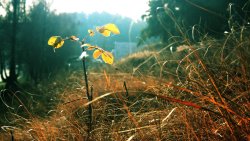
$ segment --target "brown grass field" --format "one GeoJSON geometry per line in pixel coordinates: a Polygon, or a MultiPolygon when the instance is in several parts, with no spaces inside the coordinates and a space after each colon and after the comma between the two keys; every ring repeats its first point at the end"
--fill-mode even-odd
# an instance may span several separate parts
{"type": "Polygon", "coordinates": [[[43,108],[44,104],[38,101],[29,103],[22,103],[23,112],[27,115],[24,117],[19,115],[18,111],[10,113],[9,120],[12,126],[6,125],[1,126],[2,130],[0,136],[0,140],[7,141],[12,139],[25,141],[29,140],[48,141],[80,141],[84,140],[103,141],[115,140],[116,141],[135,141],[139,140],[148,141],[197,140],[211,141],[222,140],[226,141],[231,140],[250,140],[250,64],[250,48],[249,33],[241,31],[239,34],[230,34],[224,39],[219,40],[207,39],[203,42],[193,45],[188,42],[177,46],[176,52],[169,52],[170,44],[158,50],[152,50],[139,53],[130,56],[116,63],[116,69],[112,68],[104,68],[98,72],[89,72],[88,77],[89,86],[92,86],[93,100],[89,102],[86,96],[86,88],[83,79],[83,74],[81,70],[61,73],[54,79],[47,82],[43,85],[39,86],[44,95],[53,97],[57,102],[47,100],[47,103],[55,103],[54,107],[45,112],[45,116],[42,117],[35,114],[38,107],[43,108]],[[89,116],[90,104],[92,112],[89,116]]]}

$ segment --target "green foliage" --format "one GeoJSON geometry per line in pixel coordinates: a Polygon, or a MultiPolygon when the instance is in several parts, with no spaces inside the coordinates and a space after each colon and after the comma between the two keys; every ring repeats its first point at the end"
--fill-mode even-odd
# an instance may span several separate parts
{"type": "Polygon", "coordinates": [[[230,31],[237,26],[247,24],[249,20],[249,1],[247,0],[238,1],[232,0],[222,0],[218,1],[216,0],[212,0],[208,2],[199,0],[151,0],[149,3],[149,13],[148,13],[142,17],[147,21],[148,25],[143,31],[141,35],[143,39],[146,39],[157,36],[160,37],[163,42],[167,42],[171,37],[171,40],[177,40],[182,41],[186,39],[190,39],[194,41],[199,41],[202,36],[207,33],[215,37],[219,37],[222,36],[225,30],[230,31]],[[179,38],[172,38],[177,37],[179,38]]]}

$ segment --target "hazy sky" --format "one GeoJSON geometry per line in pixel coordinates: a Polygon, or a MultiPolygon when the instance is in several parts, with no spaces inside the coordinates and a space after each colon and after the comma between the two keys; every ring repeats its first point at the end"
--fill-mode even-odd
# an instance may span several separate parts
{"type": "MultiPolygon", "coordinates": [[[[140,19],[141,15],[145,13],[146,10],[148,10],[148,0],[48,0],[51,4],[51,10],[55,9],[57,13],[64,12],[83,12],[87,14],[97,11],[97,12],[101,12],[104,11],[109,13],[118,14],[129,17],[135,20],[140,19]]],[[[26,0],[27,4],[30,4],[37,0],[26,0]]]]}

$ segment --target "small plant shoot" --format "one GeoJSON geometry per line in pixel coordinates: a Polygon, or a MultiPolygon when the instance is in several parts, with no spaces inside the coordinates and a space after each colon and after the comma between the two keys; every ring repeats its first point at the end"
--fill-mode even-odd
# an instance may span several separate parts
{"type": "MultiPolygon", "coordinates": [[[[72,36],[64,38],[63,38],[60,36],[54,36],[50,37],[48,41],[48,45],[52,46],[55,49],[61,48],[63,45],[65,40],[69,40],[77,42],[79,42],[82,48],[86,48],[86,50],[94,50],[93,54],[93,58],[96,59],[100,57],[101,55],[102,60],[106,63],[112,65],[114,61],[114,57],[112,53],[107,51],[102,48],[95,45],[92,45],[88,43],[85,43],[86,37],[82,39],[82,41],[79,41],[80,39],[77,37],[73,35],[72,36]]],[[[115,24],[111,23],[105,25],[96,27],[96,31],[106,37],[108,37],[112,34],[120,34],[120,32],[118,28],[115,24]]],[[[93,37],[95,34],[94,30],[90,29],[88,31],[88,35],[86,36],[93,37]]],[[[87,56],[87,52],[83,51],[81,56],[79,57],[82,59],[87,56]]]]}
{"type": "MultiPolygon", "coordinates": [[[[81,40],[77,37],[73,35],[69,37],[64,38],[64,39],[60,36],[54,36],[50,37],[48,41],[48,45],[52,46],[54,49],[54,50],[63,46],[65,40],[69,40],[80,43],[79,44],[82,49],[82,53],[79,58],[82,60],[84,76],[84,78],[86,89],[86,95],[89,102],[92,101],[93,93],[93,88],[91,85],[91,91],[89,92],[88,76],[87,75],[86,62],[85,58],[88,56],[86,52],[86,50],[91,51],[93,51],[93,58],[96,59],[100,57],[101,56],[104,62],[108,64],[112,65],[114,61],[114,58],[111,52],[106,51],[100,47],[96,46],[97,45],[92,45],[88,43],[85,43],[86,39],[86,37],[93,37],[95,34],[94,30],[90,29],[88,31],[88,35],[80,41],[81,40]]],[[[96,27],[96,31],[102,34],[103,36],[108,37],[112,34],[110,33],[116,34],[120,34],[120,32],[118,28],[115,24],[110,23],[105,25],[104,26],[96,27]]],[[[88,105],[88,133],[87,140],[89,140],[92,129],[93,118],[92,115],[93,115],[92,104],[88,105]]]]}

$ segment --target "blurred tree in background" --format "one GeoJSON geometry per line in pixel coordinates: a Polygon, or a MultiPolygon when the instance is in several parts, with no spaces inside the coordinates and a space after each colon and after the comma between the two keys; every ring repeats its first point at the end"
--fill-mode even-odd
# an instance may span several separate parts
{"type": "Polygon", "coordinates": [[[161,41],[166,42],[170,39],[178,39],[170,37],[177,37],[184,42],[184,38],[192,39],[194,41],[198,41],[201,36],[207,34],[216,37],[221,37],[225,30],[229,32],[236,26],[247,24],[249,21],[250,9],[249,4],[249,0],[240,0],[242,1],[234,0],[212,0],[208,1],[200,0],[150,0],[149,5],[150,9],[146,12],[149,12],[141,17],[147,20],[148,25],[143,31],[141,35],[143,39],[147,39],[155,36],[160,37],[161,41]]]}
{"type": "Polygon", "coordinates": [[[4,16],[6,17],[0,20],[2,20],[1,25],[3,27],[1,32],[0,32],[3,39],[7,39],[1,43],[1,53],[0,51],[1,59],[1,65],[0,70],[1,74],[1,78],[6,84],[6,88],[9,89],[16,89],[16,86],[18,74],[16,69],[17,63],[17,54],[16,56],[17,50],[17,43],[18,27],[19,23],[23,22],[23,18],[25,14],[25,1],[19,0],[12,0],[12,1],[6,4],[6,10],[7,16],[4,16]],[[8,66],[9,73],[5,72],[8,66]],[[9,10],[11,6],[12,10],[9,10]]]}
{"type": "Polygon", "coordinates": [[[65,56],[69,56],[74,52],[75,48],[71,47],[60,50],[54,52],[53,49],[48,47],[47,42],[48,38],[53,35],[59,35],[68,36],[76,32],[76,23],[74,20],[74,15],[70,15],[64,14],[60,15],[56,15],[53,13],[49,12],[49,8],[47,6],[45,2],[40,2],[32,7],[31,6],[31,10],[27,17],[27,22],[23,26],[20,38],[21,38],[22,42],[21,43],[23,55],[20,60],[22,60],[21,64],[23,64],[25,70],[29,77],[36,83],[45,78],[48,78],[53,72],[57,71],[62,68],[67,57],[65,56]]]}

